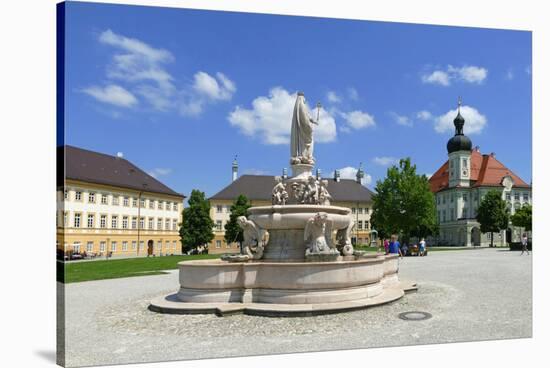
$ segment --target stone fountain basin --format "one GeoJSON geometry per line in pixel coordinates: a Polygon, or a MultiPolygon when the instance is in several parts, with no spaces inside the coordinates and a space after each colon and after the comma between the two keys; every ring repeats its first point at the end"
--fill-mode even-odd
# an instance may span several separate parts
{"type": "Polygon", "coordinates": [[[306,205],[301,204],[297,205],[278,205],[253,207],[248,209],[249,214],[248,219],[253,221],[261,227],[267,230],[290,229],[304,229],[307,221],[317,213],[322,212],[327,213],[328,219],[332,221],[332,229],[335,230],[346,228],[349,224],[351,210],[348,208],[335,206],[313,205],[306,205]]]}

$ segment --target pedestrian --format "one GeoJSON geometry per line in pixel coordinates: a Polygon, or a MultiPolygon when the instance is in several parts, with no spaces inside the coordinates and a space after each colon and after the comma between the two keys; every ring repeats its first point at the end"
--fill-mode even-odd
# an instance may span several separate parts
{"type": "Polygon", "coordinates": [[[420,256],[424,256],[425,254],[426,243],[424,238],[422,238],[419,244],[419,252],[420,256]]]}
{"type": "Polygon", "coordinates": [[[522,244],[522,251],[520,255],[524,255],[523,254],[525,251],[529,256],[528,245],[528,238],[526,233],[524,233],[521,240],[522,244]]]}
{"type": "Polygon", "coordinates": [[[408,243],[404,243],[401,248],[402,255],[405,256],[406,256],[408,252],[408,248],[409,248],[407,244],[408,243]]]}
{"type": "Polygon", "coordinates": [[[388,254],[389,250],[389,244],[388,239],[385,238],[384,241],[383,240],[385,254],[388,254]]]}
{"type": "Polygon", "coordinates": [[[398,240],[398,236],[396,235],[392,235],[391,240],[389,244],[388,251],[389,254],[397,254],[401,257],[402,257],[402,253],[400,248],[400,244],[398,240]]]}

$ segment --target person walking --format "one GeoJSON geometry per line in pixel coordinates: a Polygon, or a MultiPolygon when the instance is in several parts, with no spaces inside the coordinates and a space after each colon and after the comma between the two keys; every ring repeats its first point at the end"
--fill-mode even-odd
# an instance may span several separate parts
{"type": "Polygon", "coordinates": [[[426,243],[424,238],[422,238],[419,244],[419,254],[420,256],[424,256],[425,255],[426,243]]]}
{"type": "Polygon", "coordinates": [[[385,238],[384,241],[383,240],[385,254],[388,254],[389,250],[389,244],[388,239],[385,238]]]}
{"type": "Polygon", "coordinates": [[[528,245],[528,238],[526,233],[524,233],[521,240],[522,244],[522,251],[520,255],[524,255],[523,254],[525,251],[529,256],[528,245]]]}
{"type": "Polygon", "coordinates": [[[390,244],[389,242],[388,253],[391,254],[397,254],[401,257],[402,257],[402,253],[400,247],[400,243],[399,243],[397,235],[392,235],[391,240],[390,244]]]}

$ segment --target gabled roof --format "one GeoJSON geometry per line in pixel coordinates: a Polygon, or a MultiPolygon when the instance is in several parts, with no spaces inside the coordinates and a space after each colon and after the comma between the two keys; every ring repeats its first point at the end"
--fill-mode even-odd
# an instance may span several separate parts
{"type": "MultiPolygon", "coordinates": [[[[260,200],[271,201],[271,196],[272,190],[276,183],[275,176],[257,175],[243,175],[210,198],[214,200],[233,200],[243,193],[249,200],[260,200]]],[[[353,180],[349,179],[340,179],[339,183],[333,179],[326,179],[328,182],[328,190],[332,197],[332,201],[339,202],[339,201],[350,202],[367,202],[371,201],[372,193],[369,189],[353,180]]]]}
{"type": "Polygon", "coordinates": [[[69,179],[92,183],[101,184],[131,189],[141,191],[164,194],[185,198],[185,196],[176,192],[162,183],[133,164],[126,159],[66,145],[57,148],[57,186],[62,188],[65,179],[69,179]]]}
{"type": "MultiPolygon", "coordinates": [[[[529,188],[530,186],[508,168],[495,158],[494,154],[486,154],[482,155],[477,149],[473,149],[471,153],[470,183],[470,187],[493,186],[501,186],[502,180],[505,176],[511,176],[514,183],[513,187],[522,187],[529,188]]],[[[431,190],[433,193],[449,188],[449,165],[448,160],[432,175],[429,181],[431,190]]]]}

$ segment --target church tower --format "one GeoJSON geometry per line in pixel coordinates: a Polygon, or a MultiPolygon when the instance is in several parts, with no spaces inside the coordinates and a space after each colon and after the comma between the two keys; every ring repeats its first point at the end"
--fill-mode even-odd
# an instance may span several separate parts
{"type": "Polygon", "coordinates": [[[232,163],[232,181],[233,181],[237,180],[238,174],[238,168],[237,157],[236,155],[232,163]]]}
{"type": "Polygon", "coordinates": [[[460,112],[461,100],[459,97],[458,108],[458,114],[454,120],[455,130],[455,135],[448,141],[447,146],[449,162],[449,187],[469,187],[470,183],[471,155],[472,142],[463,132],[463,128],[465,121],[460,112]]]}

